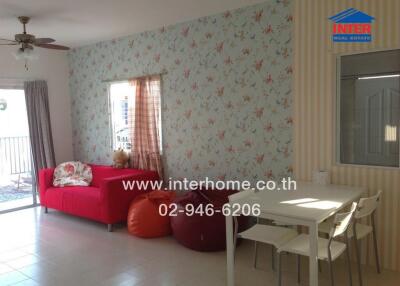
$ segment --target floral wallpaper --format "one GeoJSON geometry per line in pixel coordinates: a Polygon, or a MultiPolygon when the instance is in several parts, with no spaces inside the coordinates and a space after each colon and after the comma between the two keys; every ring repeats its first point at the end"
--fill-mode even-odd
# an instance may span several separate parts
{"type": "Polygon", "coordinates": [[[73,136],[75,159],[95,163],[111,164],[111,143],[107,83],[101,82],[105,79],[118,79],[157,73],[164,70],[162,86],[162,111],[163,155],[166,177],[200,179],[207,176],[211,179],[238,179],[254,181],[291,175],[292,169],[292,17],[291,0],[271,0],[260,4],[159,29],[75,49],[69,53],[70,73],[70,87],[72,99],[73,136]]]}

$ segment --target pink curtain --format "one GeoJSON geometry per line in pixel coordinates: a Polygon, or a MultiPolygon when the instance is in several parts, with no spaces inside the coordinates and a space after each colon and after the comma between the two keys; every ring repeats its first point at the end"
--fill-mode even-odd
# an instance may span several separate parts
{"type": "Polygon", "coordinates": [[[160,76],[147,77],[139,78],[129,81],[134,86],[136,91],[135,96],[134,112],[129,113],[133,115],[133,119],[129,120],[132,144],[131,159],[130,161],[133,168],[152,170],[157,171],[162,179],[163,173],[161,154],[161,129],[160,98],[161,80],[160,76]]]}

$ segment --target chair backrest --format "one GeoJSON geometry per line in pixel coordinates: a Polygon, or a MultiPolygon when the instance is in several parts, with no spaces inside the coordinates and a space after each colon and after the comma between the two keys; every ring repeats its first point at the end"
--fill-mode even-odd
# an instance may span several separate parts
{"type": "Polygon", "coordinates": [[[333,226],[330,232],[330,238],[333,238],[338,236],[344,233],[348,228],[352,220],[357,207],[357,203],[353,202],[351,209],[349,212],[336,214],[333,222],[333,226]]]}
{"type": "Polygon", "coordinates": [[[254,191],[252,190],[246,190],[244,191],[240,191],[234,194],[229,196],[229,202],[231,202],[231,203],[239,200],[254,193],[254,191]]]}
{"type": "Polygon", "coordinates": [[[361,198],[359,201],[355,215],[354,215],[356,219],[360,219],[367,216],[371,215],[377,208],[378,207],[382,191],[380,189],[377,194],[368,198],[361,198]]]}

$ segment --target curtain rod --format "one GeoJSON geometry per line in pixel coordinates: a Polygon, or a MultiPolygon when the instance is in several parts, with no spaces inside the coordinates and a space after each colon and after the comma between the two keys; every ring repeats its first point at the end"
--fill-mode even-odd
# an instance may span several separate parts
{"type": "Polygon", "coordinates": [[[28,81],[35,81],[40,79],[34,78],[14,78],[8,77],[10,78],[0,78],[0,89],[20,89],[24,87],[24,83],[28,81]]]}
{"type": "Polygon", "coordinates": [[[16,78],[10,77],[0,77],[0,81],[16,81],[14,80],[22,81],[28,81],[41,80],[38,78],[33,78],[25,77],[27,78],[22,77],[18,78],[20,77],[14,77],[16,78]]]}
{"type": "Polygon", "coordinates": [[[102,82],[112,82],[123,81],[127,81],[132,79],[148,77],[163,75],[167,74],[167,71],[163,71],[159,73],[149,74],[147,75],[133,76],[125,78],[121,78],[109,79],[102,80],[102,82]]]}

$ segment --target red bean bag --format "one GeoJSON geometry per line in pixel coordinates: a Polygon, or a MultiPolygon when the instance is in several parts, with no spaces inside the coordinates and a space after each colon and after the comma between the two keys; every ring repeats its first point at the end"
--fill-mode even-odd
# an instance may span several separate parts
{"type": "MultiPolygon", "coordinates": [[[[179,243],[191,249],[204,252],[219,251],[225,250],[226,246],[226,241],[225,216],[221,213],[215,213],[211,216],[196,214],[190,216],[185,213],[187,212],[177,212],[177,216],[171,216],[171,225],[174,237],[179,243]]],[[[237,192],[238,191],[226,190],[196,190],[186,194],[183,196],[178,198],[174,201],[178,206],[180,208],[185,208],[186,204],[192,204],[196,207],[200,204],[206,205],[210,203],[214,205],[214,209],[221,209],[224,204],[228,202],[228,196],[237,192]]],[[[238,218],[239,226],[239,231],[244,230],[247,224],[248,219],[242,216],[238,218]]]]}
{"type": "Polygon", "coordinates": [[[159,213],[159,204],[165,204],[169,205],[175,197],[175,193],[170,191],[161,191],[157,190],[139,196],[131,203],[128,214],[127,223],[129,233],[136,236],[144,238],[152,238],[166,236],[171,234],[170,220],[170,216],[161,216],[159,213]]]}

